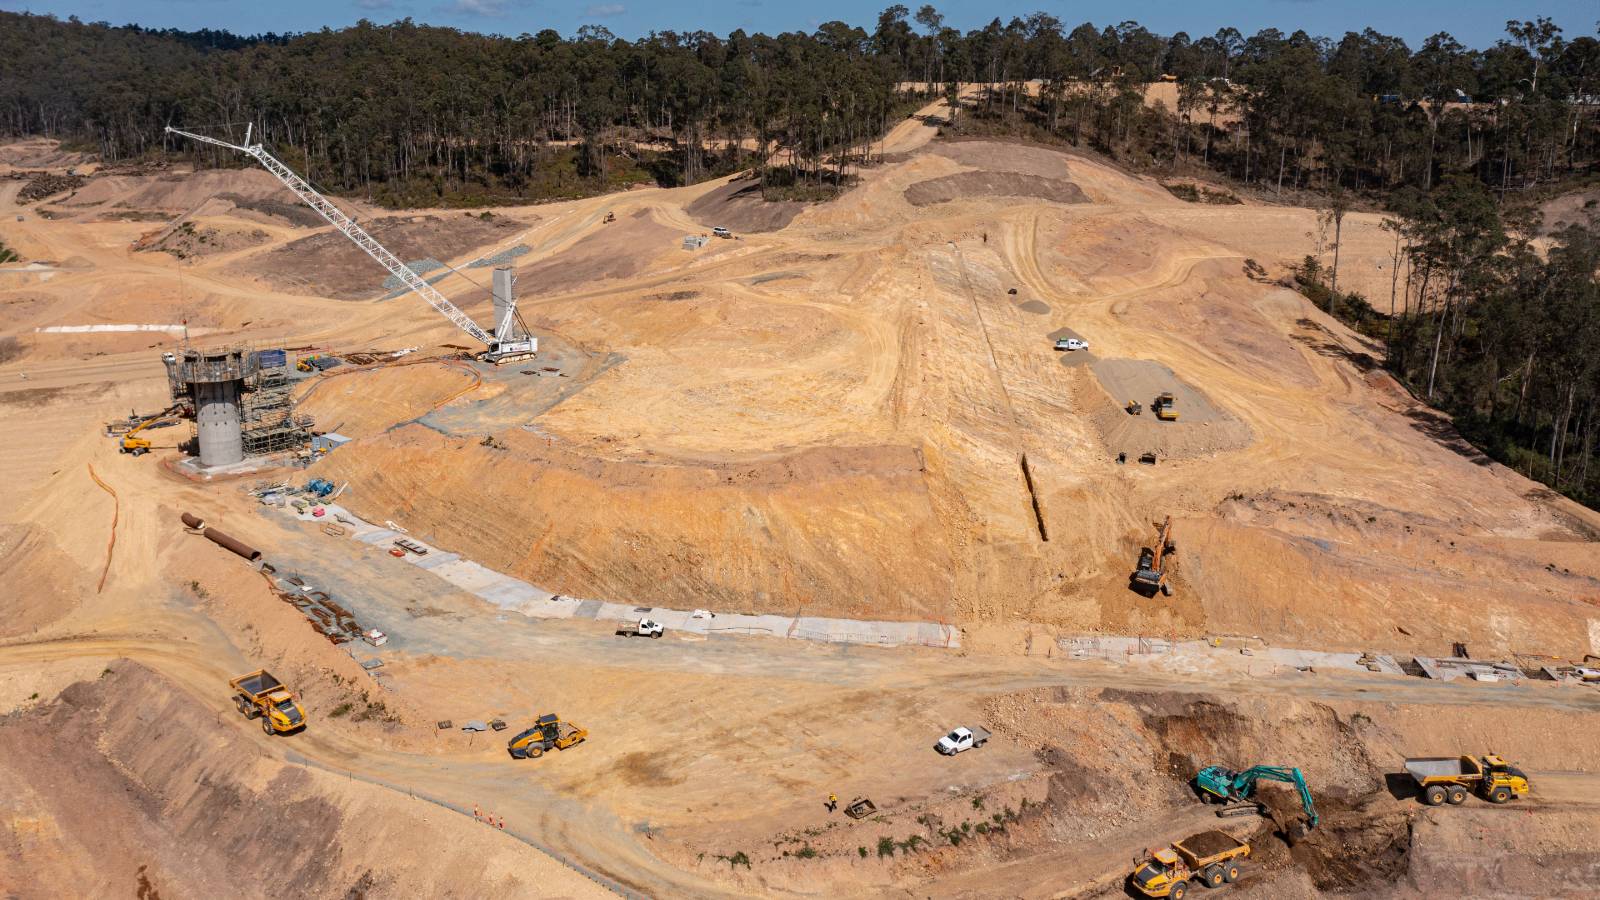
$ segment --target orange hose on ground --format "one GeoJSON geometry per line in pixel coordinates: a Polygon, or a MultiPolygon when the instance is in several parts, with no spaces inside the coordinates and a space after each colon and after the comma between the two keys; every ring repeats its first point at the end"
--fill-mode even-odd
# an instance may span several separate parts
{"type": "Polygon", "coordinates": [[[119,513],[120,502],[115,491],[98,477],[91,464],[86,464],[91,477],[99,487],[112,496],[114,504],[111,531],[105,564],[97,588],[97,593],[102,592],[113,557],[119,513]]]}

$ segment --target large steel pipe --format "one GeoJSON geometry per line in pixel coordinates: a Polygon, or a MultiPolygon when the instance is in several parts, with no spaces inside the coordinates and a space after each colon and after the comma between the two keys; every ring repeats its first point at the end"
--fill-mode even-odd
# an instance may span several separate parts
{"type": "Polygon", "coordinates": [[[192,515],[191,513],[183,512],[180,517],[182,522],[186,527],[191,529],[200,530],[205,527],[204,520],[192,515]]]}
{"type": "Polygon", "coordinates": [[[215,529],[207,526],[202,533],[205,538],[252,562],[259,560],[262,554],[257,550],[244,544],[236,539],[215,529]]]}

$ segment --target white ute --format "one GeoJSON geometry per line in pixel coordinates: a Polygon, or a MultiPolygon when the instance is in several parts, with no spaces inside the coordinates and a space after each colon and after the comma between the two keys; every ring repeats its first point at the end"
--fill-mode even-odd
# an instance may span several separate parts
{"type": "Polygon", "coordinates": [[[992,733],[981,727],[972,728],[962,727],[957,727],[937,742],[936,750],[945,756],[953,755],[972,748],[983,746],[992,733]]]}
{"type": "Polygon", "coordinates": [[[1089,349],[1089,345],[1086,341],[1076,338],[1061,338],[1056,341],[1054,347],[1057,350],[1072,351],[1089,349]]]}
{"type": "Polygon", "coordinates": [[[664,625],[647,618],[640,618],[632,628],[619,628],[616,634],[629,637],[640,636],[655,638],[660,638],[664,632],[664,625]]]}

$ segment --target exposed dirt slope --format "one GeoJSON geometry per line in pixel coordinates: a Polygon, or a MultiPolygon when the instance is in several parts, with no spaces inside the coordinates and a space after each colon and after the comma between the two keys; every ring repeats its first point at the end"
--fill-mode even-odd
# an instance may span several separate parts
{"type": "Polygon", "coordinates": [[[409,897],[454,895],[466,883],[476,896],[610,896],[601,889],[512,839],[438,807],[313,769],[285,764],[261,747],[261,731],[201,710],[168,682],[137,664],[124,661],[110,665],[99,679],[70,686],[57,701],[0,719],[0,791],[13,818],[0,847],[0,884],[48,896],[137,894],[142,897],[293,896],[409,897]]]}

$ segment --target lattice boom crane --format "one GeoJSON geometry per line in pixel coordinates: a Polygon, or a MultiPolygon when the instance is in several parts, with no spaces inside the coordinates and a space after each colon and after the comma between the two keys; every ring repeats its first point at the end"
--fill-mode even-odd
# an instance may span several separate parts
{"type": "Polygon", "coordinates": [[[335,205],[258,144],[249,144],[250,131],[247,127],[245,144],[240,145],[166,126],[165,132],[204,143],[241,152],[256,159],[292,192],[437,311],[488,349],[482,356],[490,361],[499,362],[533,355],[537,349],[537,338],[510,339],[510,325],[515,312],[514,302],[508,298],[509,307],[504,320],[492,336],[402,261],[382,245],[335,205]]]}

